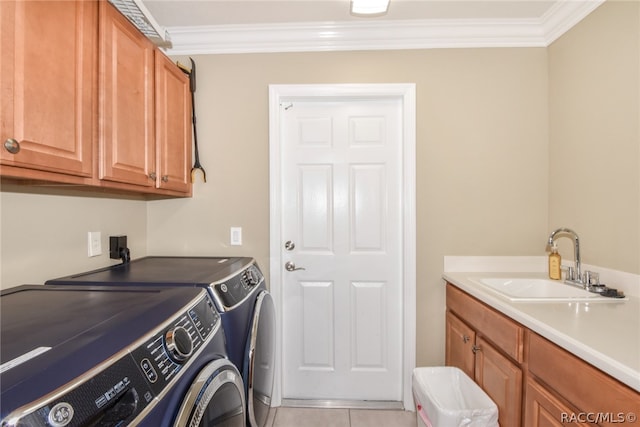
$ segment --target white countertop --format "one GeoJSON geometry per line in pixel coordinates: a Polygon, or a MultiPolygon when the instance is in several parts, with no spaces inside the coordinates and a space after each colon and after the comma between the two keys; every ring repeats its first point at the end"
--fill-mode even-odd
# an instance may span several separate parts
{"type": "Polygon", "coordinates": [[[444,279],[530,329],[612,376],[621,382],[640,392],[640,298],[630,295],[626,301],[606,302],[513,302],[488,288],[472,281],[492,277],[525,277],[546,278],[546,274],[536,273],[474,273],[452,272],[443,274],[444,279]]]}

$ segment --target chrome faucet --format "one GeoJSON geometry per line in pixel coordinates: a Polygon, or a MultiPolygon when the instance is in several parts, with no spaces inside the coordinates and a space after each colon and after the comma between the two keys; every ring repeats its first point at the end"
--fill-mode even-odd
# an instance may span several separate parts
{"type": "Polygon", "coordinates": [[[574,239],[575,269],[569,267],[566,278],[566,282],[567,282],[584,286],[589,285],[583,282],[582,277],[581,269],[580,250],[579,239],[577,234],[573,230],[566,228],[559,228],[552,232],[549,237],[548,242],[549,246],[552,246],[555,238],[557,234],[568,234],[574,239]]]}

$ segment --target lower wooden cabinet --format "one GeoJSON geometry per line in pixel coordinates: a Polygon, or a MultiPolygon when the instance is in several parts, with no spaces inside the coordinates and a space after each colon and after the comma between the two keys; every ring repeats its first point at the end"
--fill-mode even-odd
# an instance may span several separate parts
{"type": "MultiPolygon", "coordinates": [[[[520,366],[507,356],[492,343],[486,339],[486,333],[496,336],[486,329],[474,329],[480,323],[485,323],[487,318],[493,318],[500,324],[508,325],[507,329],[516,330],[521,327],[509,319],[494,318],[497,314],[490,309],[454,287],[449,287],[447,291],[447,300],[449,309],[446,315],[446,365],[457,367],[464,371],[469,377],[474,379],[499,408],[499,425],[504,426],[520,426],[521,420],[522,381],[523,375],[520,366]],[[458,316],[460,312],[465,313],[474,313],[473,317],[462,319],[458,316]],[[457,313],[452,312],[450,308],[455,308],[457,313]]],[[[508,347],[512,349],[518,347],[508,340],[508,347]]],[[[513,336],[517,339],[522,335],[517,331],[513,336]]]]}
{"type": "Polygon", "coordinates": [[[447,283],[446,341],[446,365],[458,367],[475,380],[499,408],[499,423],[501,427],[612,426],[627,421],[623,417],[629,414],[640,416],[640,394],[600,370],[521,325],[452,285],[447,283]]]}

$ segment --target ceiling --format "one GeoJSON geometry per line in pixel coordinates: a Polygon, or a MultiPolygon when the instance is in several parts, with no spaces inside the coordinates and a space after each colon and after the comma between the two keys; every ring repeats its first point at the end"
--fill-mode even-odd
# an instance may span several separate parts
{"type": "Polygon", "coordinates": [[[388,13],[383,16],[366,18],[353,16],[349,13],[350,0],[141,0],[153,17],[168,33],[173,46],[168,52],[175,54],[335,50],[517,46],[546,46],[600,5],[603,0],[391,0],[388,13]]]}
{"type": "Polygon", "coordinates": [[[350,0],[164,0],[142,0],[159,23],[163,27],[243,24],[361,21],[370,21],[381,22],[393,20],[450,19],[484,19],[497,18],[506,19],[541,18],[555,2],[542,0],[489,1],[483,0],[391,0],[388,13],[380,17],[367,18],[352,16],[349,11],[350,0]]]}

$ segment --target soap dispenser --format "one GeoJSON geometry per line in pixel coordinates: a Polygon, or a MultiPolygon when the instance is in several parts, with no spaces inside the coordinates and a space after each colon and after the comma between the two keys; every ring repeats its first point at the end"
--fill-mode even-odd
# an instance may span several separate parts
{"type": "Polygon", "coordinates": [[[556,243],[554,242],[551,248],[551,252],[549,255],[549,278],[555,280],[561,280],[561,257],[559,253],[558,254],[558,249],[556,243]]]}

